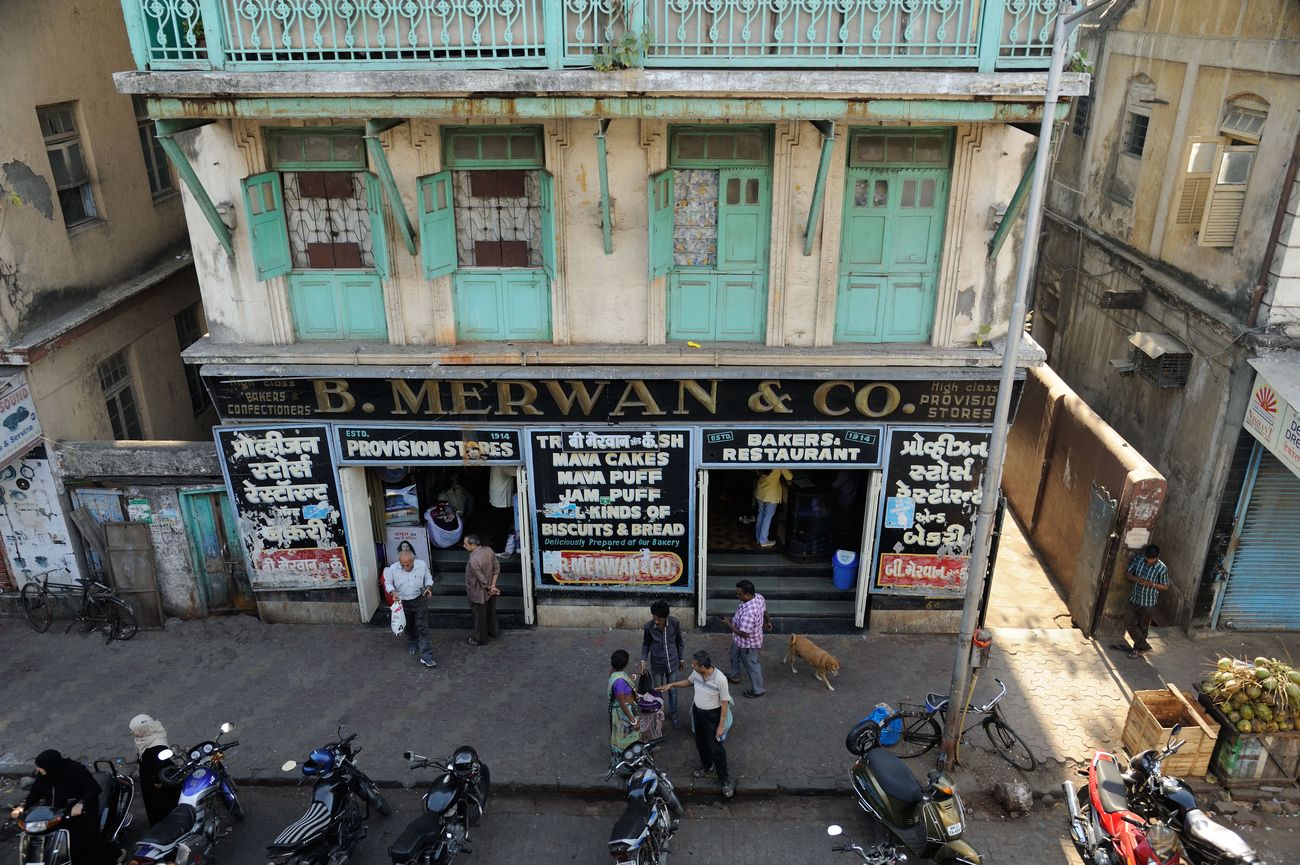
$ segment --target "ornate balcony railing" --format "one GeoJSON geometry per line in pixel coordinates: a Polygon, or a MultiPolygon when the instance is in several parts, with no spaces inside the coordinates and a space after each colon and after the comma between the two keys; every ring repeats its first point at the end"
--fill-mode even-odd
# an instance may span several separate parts
{"type": "Polygon", "coordinates": [[[424,67],[467,68],[573,68],[609,64],[611,44],[620,44],[623,53],[615,64],[668,68],[747,67],[819,68],[962,67],[984,70],[1046,66],[1052,28],[1060,0],[122,0],[137,65],[147,69],[347,70],[424,67]]]}

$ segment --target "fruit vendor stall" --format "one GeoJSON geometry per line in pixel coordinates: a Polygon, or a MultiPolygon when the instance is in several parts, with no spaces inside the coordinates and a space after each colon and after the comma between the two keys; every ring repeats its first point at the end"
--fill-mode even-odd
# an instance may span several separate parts
{"type": "Polygon", "coordinates": [[[1300,775],[1300,672],[1287,663],[1274,658],[1260,657],[1250,660],[1222,657],[1199,687],[1199,700],[1220,725],[1220,734],[1210,764],[1210,770],[1220,782],[1229,787],[1257,785],[1263,783],[1295,783],[1300,775]]]}

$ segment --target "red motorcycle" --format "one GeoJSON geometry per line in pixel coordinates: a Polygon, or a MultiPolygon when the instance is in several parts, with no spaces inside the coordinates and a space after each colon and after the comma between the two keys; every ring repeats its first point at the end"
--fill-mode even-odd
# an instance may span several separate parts
{"type": "Polygon", "coordinates": [[[1178,833],[1163,822],[1149,822],[1130,809],[1122,768],[1111,753],[1099,752],[1094,755],[1088,773],[1088,784],[1076,790],[1071,781],[1064,784],[1065,801],[1068,807],[1072,840],[1085,865],[1182,865],[1178,833]]]}

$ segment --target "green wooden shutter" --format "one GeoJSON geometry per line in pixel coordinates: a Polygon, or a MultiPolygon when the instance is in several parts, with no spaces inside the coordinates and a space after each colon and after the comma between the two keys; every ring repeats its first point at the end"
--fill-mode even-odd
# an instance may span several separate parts
{"type": "Polygon", "coordinates": [[[539,199],[541,214],[541,255],[543,270],[550,279],[554,279],[556,255],[554,221],[554,183],[553,176],[545,170],[539,170],[539,199]]]}
{"type": "Polygon", "coordinates": [[[246,177],[242,182],[250,235],[252,256],[257,278],[263,280],[288,273],[292,268],[292,259],[284,214],[283,195],[280,177],[276,171],[246,177]]]}
{"type": "Polygon", "coordinates": [[[649,275],[653,279],[666,273],[673,267],[674,201],[674,173],[672,168],[651,176],[648,180],[649,236],[649,275]]]}
{"type": "Polygon", "coordinates": [[[718,217],[718,247],[717,270],[759,271],[767,269],[770,240],[771,181],[769,169],[721,169],[718,217]]]}
{"type": "Polygon", "coordinates": [[[364,175],[366,191],[366,199],[371,231],[371,243],[375,270],[382,279],[389,279],[390,273],[386,228],[383,216],[383,201],[378,178],[374,175],[368,173],[364,175]]]}
{"type": "Polygon", "coordinates": [[[452,193],[452,177],[450,169],[419,179],[419,201],[422,259],[425,277],[430,279],[453,273],[457,270],[456,234],[452,193]]]}

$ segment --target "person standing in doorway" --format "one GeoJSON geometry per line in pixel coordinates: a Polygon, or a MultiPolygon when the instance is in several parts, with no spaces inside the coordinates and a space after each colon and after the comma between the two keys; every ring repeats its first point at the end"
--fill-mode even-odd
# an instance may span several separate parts
{"type": "Polygon", "coordinates": [[[748,580],[741,580],[736,585],[736,594],[740,602],[734,618],[721,617],[721,621],[732,632],[732,642],[730,650],[730,662],[731,670],[725,677],[732,683],[739,683],[742,665],[749,679],[750,688],[742,693],[746,698],[756,698],[765,695],[760,655],[765,630],[772,630],[772,624],[767,612],[765,598],[756,592],[754,584],[748,580]]]}
{"type": "Polygon", "coordinates": [[[466,592],[473,616],[473,634],[468,641],[470,645],[481,646],[498,636],[498,626],[496,610],[496,599],[500,594],[497,584],[500,571],[500,564],[492,548],[482,544],[478,534],[466,534],[462,545],[470,554],[466,566],[466,592]]]}
{"type": "Polygon", "coordinates": [[[516,530],[514,514],[516,483],[516,470],[515,466],[493,465],[490,470],[489,487],[489,502],[493,513],[492,526],[502,551],[498,557],[508,557],[516,553],[515,544],[516,530]]]}
{"type": "Polygon", "coordinates": [[[693,654],[692,672],[687,679],[664,684],[662,690],[693,686],[692,722],[700,765],[693,773],[693,778],[702,779],[715,771],[722,786],[722,795],[730,800],[734,795],[734,786],[729,775],[725,743],[731,719],[731,700],[727,678],[713,664],[710,654],[702,650],[693,654]]]}
{"type": "Polygon", "coordinates": [[[1112,648],[1127,652],[1127,658],[1136,659],[1153,650],[1148,640],[1150,624],[1154,616],[1160,593],[1166,591],[1169,585],[1168,567],[1159,559],[1160,548],[1151,543],[1140,553],[1133,556],[1125,572],[1134,585],[1128,600],[1129,608],[1126,624],[1128,633],[1133,639],[1132,648],[1125,644],[1115,644],[1112,648]]]}
{"type": "MultiPolygon", "coordinates": [[[[652,602],[650,609],[652,619],[643,626],[643,643],[640,662],[640,671],[645,672],[648,666],[652,685],[656,688],[672,680],[685,669],[684,644],[679,619],[670,615],[670,605],[662,599],[652,602]]],[[[678,703],[675,691],[668,690],[668,714],[673,728],[680,730],[682,725],[677,715],[678,703]]]]}
{"type": "Polygon", "coordinates": [[[398,546],[398,562],[385,568],[383,576],[386,591],[401,601],[406,620],[406,635],[409,655],[419,657],[420,663],[429,668],[438,666],[433,658],[428,620],[428,601],[432,594],[433,581],[426,562],[416,558],[413,545],[408,541],[401,541],[398,546]]]}
{"type": "Polygon", "coordinates": [[[757,510],[755,526],[756,540],[759,547],[765,548],[774,547],[775,543],[769,536],[771,525],[777,508],[784,499],[785,483],[792,481],[794,475],[787,469],[777,468],[760,474],[756,484],[755,495],[757,510]]]}

